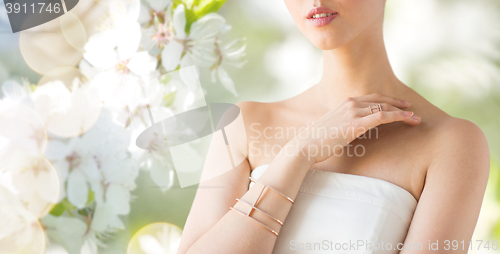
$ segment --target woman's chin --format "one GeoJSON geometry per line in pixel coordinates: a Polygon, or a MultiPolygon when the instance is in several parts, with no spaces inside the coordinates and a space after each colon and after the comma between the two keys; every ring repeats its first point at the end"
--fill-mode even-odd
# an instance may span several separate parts
{"type": "Polygon", "coordinates": [[[303,33],[310,42],[316,47],[322,50],[332,50],[344,46],[349,41],[348,34],[343,33],[340,31],[325,30],[323,31],[308,31],[305,33],[303,33]]]}
{"type": "Polygon", "coordinates": [[[328,39],[322,38],[320,39],[310,40],[313,44],[313,45],[319,49],[324,50],[331,50],[339,48],[346,44],[347,43],[343,40],[338,40],[331,38],[326,38],[328,39]]]}

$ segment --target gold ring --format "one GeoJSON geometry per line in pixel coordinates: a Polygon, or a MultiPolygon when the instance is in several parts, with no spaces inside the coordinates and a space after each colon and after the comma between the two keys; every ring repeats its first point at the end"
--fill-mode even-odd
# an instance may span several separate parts
{"type": "Polygon", "coordinates": [[[381,104],[377,104],[376,106],[369,106],[370,114],[372,114],[375,112],[372,110],[377,109],[378,111],[376,112],[380,112],[383,111],[382,108],[381,104]]]}

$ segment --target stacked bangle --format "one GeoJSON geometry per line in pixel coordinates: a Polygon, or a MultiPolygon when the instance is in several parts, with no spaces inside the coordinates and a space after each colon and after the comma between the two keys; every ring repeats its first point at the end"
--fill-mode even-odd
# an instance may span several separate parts
{"type": "Polygon", "coordinates": [[[231,210],[235,211],[240,214],[246,217],[251,219],[259,224],[277,236],[278,236],[278,232],[277,232],[264,224],[250,216],[249,215],[242,212],[238,210],[233,207],[230,207],[231,210]]]}
{"type": "Polygon", "coordinates": [[[252,212],[254,209],[262,213],[275,221],[282,226],[283,226],[283,221],[280,220],[269,214],[256,206],[256,205],[260,199],[266,187],[274,191],[279,194],[285,198],[293,204],[295,202],[291,198],[285,195],[272,187],[265,184],[252,178],[253,177],[249,177],[249,178],[252,182],[256,183],[258,182],[264,186],[261,191],[257,199],[254,203],[253,205],[243,200],[236,198],[237,202],[241,202],[251,207],[251,210],[246,214],[243,212],[233,207],[230,207],[230,209],[246,217],[251,219],[259,224],[277,236],[278,236],[278,232],[266,225],[261,222],[250,216],[252,212]]]}
{"type": "MultiPolygon", "coordinates": [[[[245,204],[251,207],[251,208],[256,210],[264,214],[274,220],[282,226],[283,226],[283,222],[280,220],[265,212],[259,208],[254,206],[247,202],[240,199],[236,198],[236,200],[245,204]]],[[[250,210],[249,214],[249,216],[251,212],[250,210]]]]}
{"type": "Polygon", "coordinates": [[[285,198],[293,204],[294,204],[294,200],[277,190],[272,187],[265,184],[252,178],[253,177],[249,177],[250,180],[255,183],[259,182],[260,183],[266,187],[274,191],[279,194],[285,198]]]}

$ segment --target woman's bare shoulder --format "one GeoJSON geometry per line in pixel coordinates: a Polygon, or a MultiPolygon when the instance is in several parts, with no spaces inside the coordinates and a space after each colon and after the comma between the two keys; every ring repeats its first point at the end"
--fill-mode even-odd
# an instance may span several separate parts
{"type": "Polygon", "coordinates": [[[469,120],[461,118],[451,116],[447,116],[439,120],[436,126],[435,131],[436,135],[434,139],[442,145],[439,147],[450,148],[463,148],[470,149],[479,150],[484,152],[488,150],[487,147],[488,147],[485,135],[479,126],[475,123],[469,120]]]}
{"type": "MultiPolygon", "coordinates": [[[[477,176],[481,176],[482,180],[487,179],[489,172],[489,165],[490,159],[488,143],[484,133],[477,124],[469,120],[448,115],[442,115],[438,118],[434,119],[430,132],[432,133],[428,143],[432,156],[428,171],[441,172],[448,172],[451,174],[466,176],[473,174],[477,176]]],[[[447,174],[437,174],[444,176],[447,174]]]]}
{"type": "Polygon", "coordinates": [[[240,108],[243,119],[244,119],[245,125],[249,125],[253,123],[259,123],[263,125],[269,124],[275,119],[276,119],[285,107],[283,101],[275,102],[264,102],[246,101],[235,104],[240,108]]]}
{"type": "Polygon", "coordinates": [[[416,113],[422,115],[422,127],[427,128],[432,135],[430,139],[439,144],[440,142],[441,146],[457,145],[468,145],[483,143],[486,141],[484,134],[479,126],[470,120],[452,116],[437,107],[430,102],[424,99],[420,104],[421,106],[416,113]]]}
{"type": "Polygon", "coordinates": [[[489,167],[489,150],[486,138],[480,127],[475,123],[469,120],[452,116],[448,114],[418,94],[414,94],[411,99],[412,103],[415,102],[415,107],[409,110],[413,110],[416,114],[421,116],[421,122],[417,127],[421,136],[420,137],[425,145],[421,151],[428,160],[428,169],[433,168],[437,170],[444,170],[445,167],[452,167],[456,170],[465,173],[461,165],[471,165],[468,170],[476,170],[487,171],[489,167]]]}
{"type": "Polygon", "coordinates": [[[301,105],[306,104],[312,99],[310,98],[311,88],[294,96],[283,100],[272,102],[243,101],[236,104],[241,110],[244,118],[251,120],[274,120],[278,119],[287,118],[291,114],[298,113],[301,109],[301,105]]]}

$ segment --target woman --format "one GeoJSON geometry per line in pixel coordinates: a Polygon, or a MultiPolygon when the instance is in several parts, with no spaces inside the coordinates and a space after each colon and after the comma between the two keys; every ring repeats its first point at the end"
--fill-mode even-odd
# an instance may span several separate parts
{"type": "Polygon", "coordinates": [[[286,5],[300,31],[324,53],[324,71],[321,81],[315,86],[295,97],[275,103],[239,102],[245,125],[248,147],[239,147],[241,154],[248,154],[245,161],[235,169],[208,181],[201,183],[184,230],[179,253],[368,253],[380,251],[386,253],[422,253],[437,252],[466,253],[477,221],[489,172],[489,152],[487,142],[480,128],[471,122],[447,115],[397,79],[388,60],[383,39],[384,0],[355,1],[351,0],[285,0],[286,5]]]}

